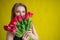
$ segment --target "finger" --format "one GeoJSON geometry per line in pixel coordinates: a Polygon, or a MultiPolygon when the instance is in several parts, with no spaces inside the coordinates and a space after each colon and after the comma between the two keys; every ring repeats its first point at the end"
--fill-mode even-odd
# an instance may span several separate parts
{"type": "Polygon", "coordinates": [[[29,39],[29,35],[27,38],[27,40],[29,39]]]}
{"type": "Polygon", "coordinates": [[[31,27],[29,30],[30,31],[32,31],[31,27]]]}
{"type": "Polygon", "coordinates": [[[26,36],[21,39],[26,40],[28,40],[28,36],[26,39],[26,36]]]}
{"type": "Polygon", "coordinates": [[[26,38],[30,35],[27,33],[26,36],[26,38]]]}
{"type": "Polygon", "coordinates": [[[27,32],[24,37],[26,37],[27,38],[30,34],[27,32]]]}
{"type": "Polygon", "coordinates": [[[25,37],[23,38],[22,39],[22,40],[26,40],[26,37],[25,37]]]}
{"type": "Polygon", "coordinates": [[[32,31],[28,31],[28,33],[32,33],[32,31]]]}
{"type": "Polygon", "coordinates": [[[26,32],[23,36],[24,38],[26,36],[26,32]]]}
{"type": "Polygon", "coordinates": [[[28,36],[26,32],[23,36],[23,37],[27,37],[28,36]]]}

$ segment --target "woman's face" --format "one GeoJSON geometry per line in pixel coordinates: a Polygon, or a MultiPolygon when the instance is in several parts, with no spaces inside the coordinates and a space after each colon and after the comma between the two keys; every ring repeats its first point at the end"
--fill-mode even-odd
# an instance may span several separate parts
{"type": "Polygon", "coordinates": [[[18,15],[25,16],[26,12],[25,13],[25,8],[22,6],[18,6],[15,11],[15,15],[18,16],[18,15]]]}

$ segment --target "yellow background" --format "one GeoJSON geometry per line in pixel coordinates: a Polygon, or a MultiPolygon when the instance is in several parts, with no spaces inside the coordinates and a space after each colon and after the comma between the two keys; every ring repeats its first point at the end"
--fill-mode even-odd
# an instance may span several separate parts
{"type": "Polygon", "coordinates": [[[60,0],[0,0],[0,40],[6,40],[6,32],[3,28],[4,25],[8,25],[11,19],[11,10],[14,4],[17,3],[22,3],[26,5],[28,9],[28,11],[35,13],[34,14],[33,18],[32,16],[32,20],[34,24],[34,25],[39,37],[39,40],[60,40],[60,0]]]}

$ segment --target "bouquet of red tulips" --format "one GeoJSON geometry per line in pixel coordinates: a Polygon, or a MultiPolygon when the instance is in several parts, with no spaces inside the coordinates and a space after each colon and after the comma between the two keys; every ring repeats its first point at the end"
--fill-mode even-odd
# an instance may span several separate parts
{"type": "Polygon", "coordinates": [[[5,25],[4,28],[5,30],[11,32],[11,33],[16,35],[18,37],[22,37],[24,33],[28,31],[31,26],[32,22],[31,24],[30,16],[31,18],[33,14],[31,12],[27,12],[27,13],[24,17],[24,18],[21,16],[17,16],[13,18],[8,26],[5,25]]]}

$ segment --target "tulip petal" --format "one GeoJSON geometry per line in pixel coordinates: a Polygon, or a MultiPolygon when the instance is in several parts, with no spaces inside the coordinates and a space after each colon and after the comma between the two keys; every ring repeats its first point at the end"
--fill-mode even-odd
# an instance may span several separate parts
{"type": "Polygon", "coordinates": [[[17,16],[18,21],[22,21],[22,17],[21,16],[17,16]]]}
{"type": "Polygon", "coordinates": [[[9,31],[11,28],[7,26],[4,26],[4,30],[9,31]]]}

